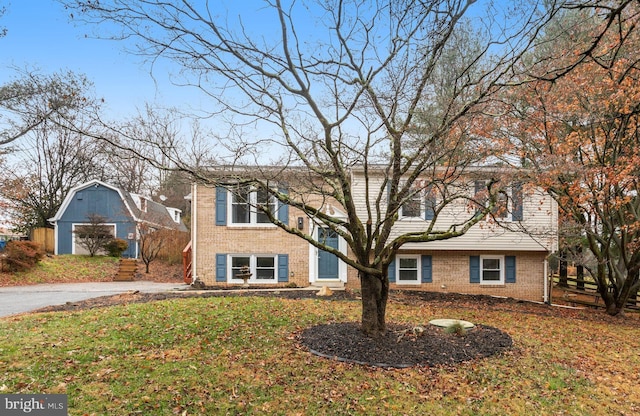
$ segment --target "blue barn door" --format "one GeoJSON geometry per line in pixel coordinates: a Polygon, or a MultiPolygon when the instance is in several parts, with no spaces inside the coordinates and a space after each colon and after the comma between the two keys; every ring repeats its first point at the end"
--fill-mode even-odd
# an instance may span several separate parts
{"type": "MultiPolygon", "coordinates": [[[[336,280],[339,278],[338,267],[338,257],[323,250],[318,250],[318,280],[336,280]]],[[[339,245],[338,236],[336,232],[327,228],[318,228],[318,241],[323,242],[327,246],[333,248],[338,249],[339,245]]]]}

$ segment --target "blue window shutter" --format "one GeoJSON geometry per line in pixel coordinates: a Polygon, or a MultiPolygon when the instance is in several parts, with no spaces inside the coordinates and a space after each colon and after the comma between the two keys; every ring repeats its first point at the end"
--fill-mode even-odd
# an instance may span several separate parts
{"type": "Polygon", "coordinates": [[[226,276],[227,266],[227,254],[216,254],[216,282],[226,282],[227,280],[226,276]]]}
{"type": "Polygon", "coordinates": [[[480,257],[478,256],[470,256],[470,283],[480,283],[480,257]]]}
{"type": "Polygon", "coordinates": [[[505,282],[508,283],[516,283],[516,257],[514,256],[506,256],[505,259],[505,282]]]}
{"type": "MultiPolygon", "coordinates": [[[[474,197],[477,197],[478,194],[486,190],[487,188],[485,181],[480,180],[476,180],[474,184],[474,197]]],[[[477,207],[475,211],[476,215],[480,214],[482,210],[480,207],[477,207]]],[[[480,202],[482,201],[478,201],[476,202],[480,202]]]]}
{"type": "Polygon", "coordinates": [[[513,207],[512,212],[512,221],[523,221],[523,196],[522,183],[517,182],[512,184],[512,203],[513,207]]]}
{"type": "Polygon", "coordinates": [[[432,255],[422,255],[421,260],[421,269],[422,267],[421,274],[422,274],[421,279],[422,283],[432,283],[432,255]]]}
{"type": "Polygon", "coordinates": [[[288,282],[289,280],[288,256],[288,255],[289,254],[279,254],[278,257],[278,282],[288,282]]]}
{"type": "Polygon", "coordinates": [[[227,189],[223,187],[219,186],[216,189],[216,199],[215,210],[216,208],[215,216],[216,226],[226,225],[227,217],[227,189]]]}
{"type": "MultiPolygon", "coordinates": [[[[278,200],[277,207],[277,219],[287,225],[288,225],[289,221],[289,207],[288,205],[283,203],[278,200]]],[[[285,189],[279,189],[279,192],[283,194],[288,194],[287,190],[285,189]]]]}
{"type": "Polygon", "coordinates": [[[395,283],[396,281],[396,269],[395,265],[396,263],[395,259],[389,264],[388,269],[388,279],[390,283],[395,283]]]}
{"type": "Polygon", "coordinates": [[[432,187],[428,187],[426,190],[425,201],[425,220],[431,220],[434,218],[435,214],[436,199],[434,194],[432,193],[433,191],[432,187]]]}

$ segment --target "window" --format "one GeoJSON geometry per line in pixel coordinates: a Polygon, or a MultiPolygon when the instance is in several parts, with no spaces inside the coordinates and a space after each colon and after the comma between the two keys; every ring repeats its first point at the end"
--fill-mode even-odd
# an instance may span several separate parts
{"type": "Polygon", "coordinates": [[[256,204],[258,208],[256,210],[256,223],[270,223],[268,217],[264,211],[267,211],[273,214],[276,210],[276,199],[270,195],[266,190],[259,190],[254,193],[256,200],[256,204]]]}
{"type": "Polygon", "coordinates": [[[239,224],[250,223],[250,193],[248,188],[236,188],[231,195],[231,203],[232,205],[231,210],[232,216],[231,223],[239,224]]]}
{"type": "Polygon", "coordinates": [[[276,199],[265,190],[254,190],[248,187],[237,187],[231,191],[230,204],[230,224],[270,224],[268,217],[264,210],[274,213],[276,212],[276,199]]]}
{"type": "Polygon", "coordinates": [[[397,268],[397,284],[418,284],[420,281],[420,261],[419,256],[397,256],[396,260],[397,268]]]}
{"type": "Polygon", "coordinates": [[[421,217],[422,200],[422,196],[420,192],[418,192],[409,197],[409,199],[401,206],[400,217],[421,217]]]}
{"type": "Polygon", "coordinates": [[[250,262],[251,258],[249,256],[245,257],[235,256],[231,258],[231,274],[234,279],[235,279],[238,274],[240,273],[242,268],[245,267],[249,267],[250,269],[250,262]]]}
{"type": "Polygon", "coordinates": [[[230,280],[234,283],[243,281],[242,279],[235,277],[239,274],[242,267],[248,267],[251,274],[250,278],[248,280],[249,283],[273,283],[277,282],[276,256],[272,255],[230,255],[230,268],[232,279],[230,280]]]}
{"type": "Polygon", "coordinates": [[[401,207],[399,213],[401,218],[421,218],[427,220],[431,220],[435,217],[436,203],[436,197],[433,188],[430,186],[419,191],[415,191],[415,193],[409,197],[401,207]]]}
{"type": "MultiPolygon", "coordinates": [[[[492,217],[501,221],[523,221],[523,205],[522,184],[517,182],[498,193],[496,199],[496,203],[492,211],[492,217]]],[[[475,181],[475,198],[478,204],[486,206],[489,200],[487,187],[485,181],[475,181]]],[[[481,207],[476,207],[476,214],[481,213],[481,207]]]]}
{"type": "Polygon", "coordinates": [[[500,192],[497,196],[497,200],[495,205],[492,211],[494,218],[503,220],[504,219],[508,219],[510,210],[509,207],[509,200],[506,193],[500,192]]]}
{"type": "Polygon", "coordinates": [[[255,278],[260,281],[265,280],[275,280],[276,276],[275,261],[275,257],[256,257],[256,269],[255,278]]]}
{"type": "Polygon", "coordinates": [[[500,256],[481,256],[480,260],[481,270],[481,279],[480,283],[489,284],[504,284],[504,257],[500,256]]]}

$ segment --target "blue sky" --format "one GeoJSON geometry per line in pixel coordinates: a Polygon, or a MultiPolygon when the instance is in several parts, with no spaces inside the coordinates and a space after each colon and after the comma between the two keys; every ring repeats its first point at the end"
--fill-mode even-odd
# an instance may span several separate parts
{"type": "MultiPolygon", "coordinates": [[[[159,78],[157,87],[149,73],[149,67],[141,62],[138,58],[124,52],[122,42],[89,38],[84,36],[95,28],[84,26],[76,26],[69,20],[69,13],[59,4],[51,0],[0,0],[0,4],[8,8],[5,14],[0,20],[0,27],[5,27],[8,31],[7,36],[0,39],[0,83],[4,84],[18,75],[13,67],[35,69],[44,74],[70,70],[76,73],[85,74],[94,85],[98,97],[105,99],[108,115],[116,118],[132,116],[138,108],[143,109],[145,102],[157,102],[167,106],[171,105],[180,106],[193,102],[193,91],[187,88],[172,86],[167,79],[159,78]]],[[[158,71],[153,74],[160,78],[163,71],[158,71]]]]}

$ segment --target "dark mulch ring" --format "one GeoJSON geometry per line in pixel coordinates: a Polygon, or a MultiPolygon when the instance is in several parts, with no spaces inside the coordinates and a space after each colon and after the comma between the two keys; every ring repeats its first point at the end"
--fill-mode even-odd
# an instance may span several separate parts
{"type": "Polygon", "coordinates": [[[502,352],[512,346],[512,340],[510,336],[496,328],[482,325],[477,325],[462,335],[448,332],[443,328],[428,324],[416,327],[389,324],[385,337],[377,339],[369,338],[361,331],[358,323],[347,322],[318,325],[307,329],[300,334],[300,342],[314,354],[330,359],[379,367],[403,368],[417,366],[427,366],[452,365],[458,363],[486,357],[502,352]]]}

